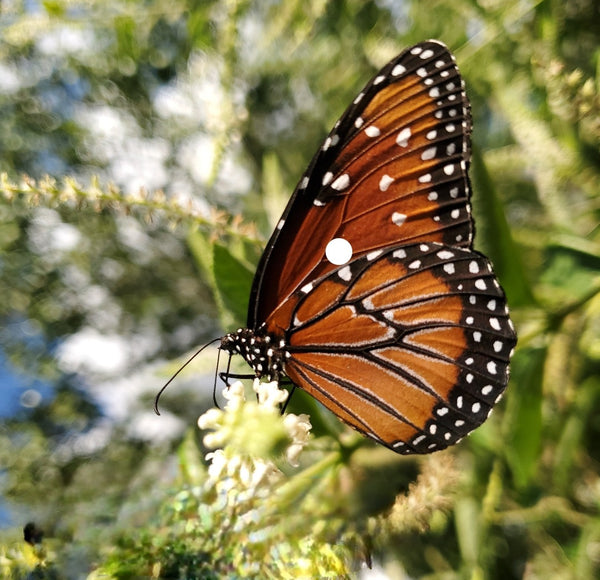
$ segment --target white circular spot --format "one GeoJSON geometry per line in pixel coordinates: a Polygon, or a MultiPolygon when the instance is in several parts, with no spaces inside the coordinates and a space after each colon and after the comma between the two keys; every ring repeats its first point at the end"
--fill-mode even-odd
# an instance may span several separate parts
{"type": "Polygon", "coordinates": [[[346,263],[352,258],[353,249],[350,243],[346,240],[342,238],[334,238],[327,244],[325,252],[326,256],[330,263],[337,265],[341,265],[346,263]]]}
{"type": "Polygon", "coordinates": [[[372,138],[377,137],[381,134],[381,132],[379,128],[373,125],[370,125],[365,129],[365,133],[367,136],[372,138]]]}
{"type": "Polygon", "coordinates": [[[393,77],[394,76],[397,76],[406,72],[406,68],[402,65],[401,64],[397,64],[393,69],[391,73],[393,77]]]}

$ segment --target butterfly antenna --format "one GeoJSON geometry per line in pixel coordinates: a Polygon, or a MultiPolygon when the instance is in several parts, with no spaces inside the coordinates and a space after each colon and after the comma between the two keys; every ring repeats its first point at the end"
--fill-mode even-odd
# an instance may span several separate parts
{"type": "Polygon", "coordinates": [[[171,383],[192,361],[197,356],[206,348],[210,345],[216,342],[221,340],[221,338],[217,338],[204,345],[191,356],[172,376],[167,382],[160,390],[156,396],[154,406],[154,410],[157,415],[161,415],[160,414],[158,407],[159,400],[162,394],[165,390],[171,383]]]}
{"type": "MultiPolygon", "coordinates": [[[[217,383],[218,373],[220,358],[221,349],[218,350],[215,372],[214,376],[213,391],[213,402],[215,407],[219,409],[219,406],[216,397],[217,383]]],[[[231,354],[229,359],[230,361],[231,359],[231,354]]]]}

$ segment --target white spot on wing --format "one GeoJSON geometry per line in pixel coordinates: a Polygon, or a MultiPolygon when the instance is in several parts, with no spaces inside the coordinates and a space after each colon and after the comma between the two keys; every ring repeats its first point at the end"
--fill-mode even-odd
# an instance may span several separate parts
{"type": "Polygon", "coordinates": [[[379,128],[373,125],[369,125],[365,130],[365,134],[369,137],[373,138],[378,136],[382,133],[381,132],[379,128]]]}
{"type": "Polygon", "coordinates": [[[407,216],[406,215],[399,212],[394,212],[392,215],[392,221],[395,225],[400,226],[405,222],[407,216]]]}
{"type": "Polygon", "coordinates": [[[383,192],[387,191],[387,190],[391,184],[394,180],[395,179],[386,174],[381,177],[379,184],[379,189],[383,192]]]}
{"type": "Polygon", "coordinates": [[[352,275],[351,270],[349,266],[345,266],[338,271],[338,276],[345,281],[350,281],[352,275]]]}
{"type": "Polygon", "coordinates": [[[436,147],[431,147],[429,148],[424,150],[422,154],[421,155],[421,159],[424,161],[429,160],[434,158],[436,154],[436,147]]]}
{"type": "Polygon", "coordinates": [[[397,64],[392,70],[391,74],[393,75],[391,76],[398,76],[406,72],[406,68],[402,65],[401,64],[397,64]]]}
{"type": "Polygon", "coordinates": [[[444,271],[448,274],[451,275],[455,274],[455,267],[454,263],[445,263],[443,267],[444,271]]]}
{"type": "Polygon", "coordinates": [[[331,185],[332,189],[334,189],[338,191],[342,191],[348,187],[350,183],[350,179],[348,174],[343,174],[337,178],[331,185]]]}
{"type": "Polygon", "coordinates": [[[404,127],[398,134],[396,141],[397,144],[402,147],[407,147],[408,143],[408,139],[412,136],[411,129],[408,127],[404,127]]]}

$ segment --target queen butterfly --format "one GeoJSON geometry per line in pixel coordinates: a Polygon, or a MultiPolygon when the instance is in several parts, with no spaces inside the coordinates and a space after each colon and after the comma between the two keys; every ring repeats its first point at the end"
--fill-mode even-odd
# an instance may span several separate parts
{"type": "Polygon", "coordinates": [[[507,310],[504,294],[487,259],[472,249],[474,227],[470,206],[469,160],[471,124],[470,107],[454,57],[442,43],[430,39],[404,51],[384,67],[360,92],[324,141],[295,190],[262,255],[252,286],[247,326],[221,338],[221,350],[242,355],[257,376],[277,380],[284,376],[313,396],[356,430],[399,453],[427,453],[451,446],[485,420],[507,386],[509,360],[516,343],[516,335],[507,310]]]}

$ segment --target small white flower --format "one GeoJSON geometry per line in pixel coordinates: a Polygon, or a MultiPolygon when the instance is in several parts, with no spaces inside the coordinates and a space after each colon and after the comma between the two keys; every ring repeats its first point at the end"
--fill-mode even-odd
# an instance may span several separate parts
{"type": "Polygon", "coordinates": [[[233,411],[237,409],[244,404],[245,400],[245,391],[243,383],[241,381],[237,381],[231,385],[223,390],[223,394],[224,398],[228,401],[225,407],[226,411],[233,411]]]}
{"type": "Polygon", "coordinates": [[[308,441],[312,426],[309,419],[308,415],[304,414],[299,415],[289,414],[284,417],[284,426],[293,442],[286,451],[286,459],[294,467],[298,465],[298,458],[302,450],[308,441]]]}
{"type": "Polygon", "coordinates": [[[258,379],[254,379],[253,388],[256,393],[257,392],[259,404],[268,408],[279,409],[279,406],[287,400],[289,393],[285,390],[279,389],[278,383],[274,381],[268,383],[262,382],[258,379]]]}
{"type": "Polygon", "coordinates": [[[211,408],[198,418],[198,427],[203,430],[206,429],[218,429],[222,427],[222,422],[223,412],[220,410],[215,408],[211,408]]]}
{"type": "Polygon", "coordinates": [[[227,458],[226,458],[223,450],[219,449],[206,455],[206,459],[210,461],[210,464],[208,468],[208,474],[210,479],[215,480],[219,480],[221,475],[225,469],[227,465],[227,458]]]}
{"type": "Polygon", "coordinates": [[[203,439],[203,442],[206,447],[210,449],[215,449],[222,446],[226,443],[227,439],[227,433],[222,430],[212,432],[205,435],[203,439]]]}

